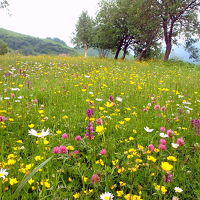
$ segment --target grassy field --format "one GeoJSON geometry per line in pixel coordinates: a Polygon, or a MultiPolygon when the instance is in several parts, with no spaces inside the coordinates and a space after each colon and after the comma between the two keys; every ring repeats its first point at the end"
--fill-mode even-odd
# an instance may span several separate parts
{"type": "Polygon", "coordinates": [[[199,171],[200,161],[200,67],[182,62],[168,62],[158,61],[138,62],[91,58],[42,56],[32,57],[12,56],[14,57],[0,56],[0,199],[5,200],[20,199],[24,200],[33,199],[74,200],[72,199],[93,200],[99,199],[108,200],[151,200],[200,200],[200,175],[199,171]]]}

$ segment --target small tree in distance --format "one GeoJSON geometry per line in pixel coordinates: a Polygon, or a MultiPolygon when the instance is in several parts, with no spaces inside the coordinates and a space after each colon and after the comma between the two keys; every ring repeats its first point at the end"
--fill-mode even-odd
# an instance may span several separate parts
{"type": "Polygon", "coordinates": [[[85,53],[85,57],[87,57],[88,53],[88,50],[91,45],[93,36],[93,30],[94,24],[92,18],[89,16],[87,11],[83,11],[78,19],[78,21],[76,25],[76,28],[73,39],[72,38],[72,43],[78,46],[79,47],[84,48],[85,53]]]}
{"type": "Polygon", "coordinates": [[[0,40],[0,55],[3,55],[7,53],[8,51],[8,47],[6,43],[4,41],[0,40]]]}

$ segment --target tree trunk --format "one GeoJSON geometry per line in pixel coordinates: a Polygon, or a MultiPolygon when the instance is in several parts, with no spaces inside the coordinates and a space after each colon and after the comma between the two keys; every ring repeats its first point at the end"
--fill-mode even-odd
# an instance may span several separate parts
{"type": "Polygon", "coordinates": [[[168,40],[166,44],[166,48],[164,58],[165,61],[168,60],[172,49],[172,43],[171,38],[168,38],[168,40]]]}
{"type": "Polygon", "coordinates": [[[168,60],[172,49],[172,37],[174,22],[176,21],[171,21],[171,23],[169,23],[166,21],[164,21],[163,24],[164,35],[166,47],[165,52],[164,59],[165,61],[168,60]],[[169,26],[169,31],[168,28],[168,23],[170,27],[169,26]]]}
{"type": "Polygon", "coordinates": [[[114,59],[118,59],[119,54],[121,50],[121,46],[118,46],[118,48],[115,55],[114,59]]]}
{"type": "Polygon", "coordinates": [[[143,49],[145,50],[141,50],[143,51],[139,54],[138,59],[140,62],[142,59],[145,55],[147,51],[147,49],[143,49]]]}
{"type": "Polygon", "coordinates": [[[84,47],[84,57],[86,58],[88,55],[88,45],[85,44],[84,47]]]}
{"type": "Polygon", "coordinates": [[[118,59],[120,51],[121,51],[123,43],[123,38],[121,38],[121,40],[119,42],[116,53],[114,59],[118,59]]]}
{"type": "Polygon", "coordinates": [[[127,53],[127,48],[128,48],[127,44],[124,48],[123,53],[122,60],[124,60],[127,53]]]}

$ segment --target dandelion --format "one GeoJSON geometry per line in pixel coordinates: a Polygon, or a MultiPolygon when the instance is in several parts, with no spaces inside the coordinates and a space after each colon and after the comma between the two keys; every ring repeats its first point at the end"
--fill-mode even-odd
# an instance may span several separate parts
{"type": "Polygon", "coordinates": [[[7,169],[2,169],[1,167],[0,172],[0,178],[6,179],[5,178],[8,174],[7,170],[6,172],[7,169]]]}
{"type": "Polygon", "coordinates": [[[100,199],[103,200],[113,200],[114,196],[113,194],[109,192],[105,192],[105,193],[100,195],[100,199]]]}

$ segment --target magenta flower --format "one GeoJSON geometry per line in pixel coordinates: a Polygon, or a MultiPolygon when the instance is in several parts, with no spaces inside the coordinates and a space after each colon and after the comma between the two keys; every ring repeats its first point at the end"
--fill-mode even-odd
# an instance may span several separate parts
{"type": "Polygon", "coordinates": [[[160,144],[159,143],[158,149],[162,150],[166,150],[167,149],[166,145],[160,144]]]}
{"type": "Polygon", "coordinates": [[[180,145],[178,146],[183,146],[185,143],[183,139],[184,138],[178,138],[176,142],[176,144],[180,145]]]}
{"type": "Polygon", "coordinates": [[[172,182],[173,175],[170,173],[166,173],[164,176],[164,181],[167,182],[172,182]]]}
{"type": "Polygon", "coordinates": [[[62,146],[57,147],[59,146],[53,148],[53,153],[58,154],[68,154],[68,150],[67,150],[66,146],[64,146],[60,145],[62,146]]]}
{"type": "Polygon", "coordinates": [[[53,149],[53,153],[58,154],[60,154],[60,148],[58,147],[54,147],[53,149]]]}
{"type": "Polygon", "coordinates": [[[101,155],[105,155],[107,153],[106,149],[101,149],[100,152],[101,155]]]}
{"type": "Polygon", "coordinates": [[[159,109],[162,111],[166,111],[168,109],[164,106],[163,106],[159,109]]]}
{"type": "Polygon", "coordinates": [[[171,136],[175,133],[170,129],[166,131],[168,132],[167,133],[168,137],[173,137],[171,136]]]}
{"type": "Polygon", "coordinates": [[[100,176],[97,174],[93,174],[91,178],[92,179],[90,179],[92,184],[99,183],[100,181],[100,176]]]}
{"type": "Polygon", "coordinates": [[[195,119],[191,120],[192,129],[196,132],[195,133],[199,134],[200,132],[200,119],[195,119]]]}
{"type": "Polygon", "coordinates": [[[113,96],[109,96],[109,100],[110,102],[114,102],[114,100],[113,96]]]}
{"type": "Polygon", "coordinates": [[[99,125],[103,125],[103,120],[101,118],[97,118],[99,119],[96,119],[96,124],[99,125]]]}
{"type": "Polygon", "coordinates": [[[163,132],[167,131],[166,130],[166,128],[164,127],[160,127],[160,131],[163,132]]]}
{"type": "Polygon", "coordinates": [[[87,115],[90,119],[93,115],[93,110],[91,109],[87,109],[86,112],[87,115]]]}
{"type": "Polygon", "coordinates": [[[151,152],[153,152],[155,148],[153,144],[150,144],[148,147],[151,152]]]}
{"type": "Polygon", "coordinates": [[[77,141],[79,141],[83,138],[80,136],[76,136],[75,139],[77,141]]]}
{"type": "Polygon", "coordinates": [[[63,139],[66,139],[70,136],[66,133],[64,133],[62,136],[63,139]]]}
{"type": "Polygon", "coordinates": [[[68,152],[67,148],[65,147],[67,146],[62,146],[61,144],[60,148],[60,152],[64,154],[67,154],[68,152]]]}
{"type": "Polygon", "coordinates": [[[160,144],[166,145],[166,140],[164,139],[160,139],[160,144]]]}
{"type": "Polygon", "coordinates": [[[7,120],[8,119],[4,116],[0,116],[0,122],[3,122],[7,120]]]}
{"type": "Polygon", "coordinates": [[[160,110],[161,106],[160,108],[160,105],[155,105],[154,108],[154,110],[160,110]]]}

